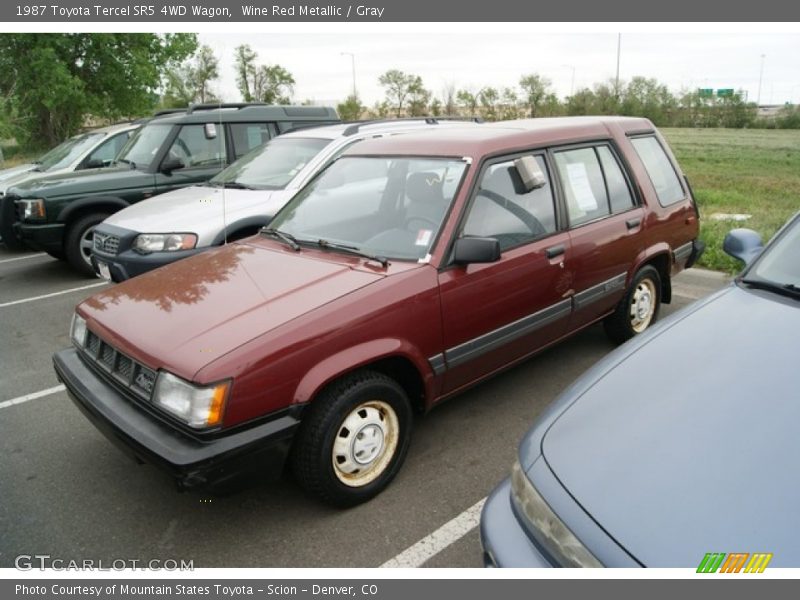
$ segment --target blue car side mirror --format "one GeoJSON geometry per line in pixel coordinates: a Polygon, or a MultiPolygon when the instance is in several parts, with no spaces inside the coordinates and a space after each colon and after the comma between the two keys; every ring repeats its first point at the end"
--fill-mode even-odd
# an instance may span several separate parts
{"type": "Polygon", "coordinates": [[[742,261],[747,265],[760,253],[763,248],[763,243],[759,234],[752,230],[744,228],[738,228],[730,231],[726,236],[723,243],[723,250],[729,255],[737,259],[742,261]]]}

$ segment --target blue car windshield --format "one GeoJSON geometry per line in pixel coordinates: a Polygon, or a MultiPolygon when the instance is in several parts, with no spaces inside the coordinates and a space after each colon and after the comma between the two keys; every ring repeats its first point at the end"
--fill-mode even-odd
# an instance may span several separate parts
{"type": "Polygon", "coordinates": [[[791,291],[800,292],[800,215],[792,222],[757,260],[745,275],[745,280],[757,280],[763,282],[768,282],[777,286],[781,286],[791,291]]]}

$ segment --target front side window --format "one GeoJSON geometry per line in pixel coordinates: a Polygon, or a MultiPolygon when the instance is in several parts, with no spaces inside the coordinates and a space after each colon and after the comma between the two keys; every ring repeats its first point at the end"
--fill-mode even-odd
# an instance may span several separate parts
{"type": "MultiPolygon", "coordinates": [[[[498,240],[502,250],[529,242],[555,232],[556,226],[552,188],[549,181],[543,186],[530,191],[525,189],[512,160],[491,165],[484,171],[474,199],[470,207],[462,232],[462,236],[490,237],[498,240]]],[[[542,172],[546,174],[547,170],[543,157],[537,155],[536,159],[542,172]]]]}
{"type": "Polygon", "coordinates": [[[307,163],[315,157],[332,140],[313,138],[282,138],[278,137],[238,160],[212,179],[210,183],[219,185],[236,184],[247,188],[276,190],[285,188],[307,163]]]}
{"type": "Polygon", "coordinates": [[[467,164],[461,159],[411,157],[348,157],[338,160],[299,192],[272,220],[270,227],[292,235],[301,244],[326,246],[333,250],[332,243],[354,250],[389,259],[419,260],[428,254],[460,185],[467,164]]]}
{"type": "Polygon", "coordinates": [[[209,128],[204,124],[184,125],[169,149],[166,160],[170,160],[176,158],[180,160],[186,168],[199,167],[224,167],[226,156],[224,136],[220,128],[213,137],[209,136],[209,128]]]}
{"type": "Polygon", "coordinates": [[[630,139],[633,145],[642,161],[655,188],[659,203],[663,206],[669,206],[685,198],[685,194],[677,174],[660,143],[654,136],[644,136],[630,139]]]}
{"type": "Polygon", "coordinates": [[[117,162],[127,164],[134,168],[141,169],[148,169],[154,160],[156,155],[162,147],[172,130],[173,126],[168,124],[149,124],[138,130],[122,150],[117,158],[117,162]]]}

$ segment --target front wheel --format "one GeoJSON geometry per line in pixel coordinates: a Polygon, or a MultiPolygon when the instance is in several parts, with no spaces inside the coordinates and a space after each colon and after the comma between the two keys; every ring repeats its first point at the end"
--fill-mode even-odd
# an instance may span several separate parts
{"type": "Polygon", "coordinates": [[[68,226],[64,243],[64,252],[67,262],[76,270],[86,275],[95,275],[90,259],[94,236],[94,228],[110,215],[106,213],[96,212],[82,216],[68,226]]]}
{"type": "Polygon", "coordinates": [[[413,416],[409,401],[402,387],[394,380],[378,372],[362,371],[344,377],[330,386],[313,402],[304,418],[294,443],[292,455],[292,467],[297,481],[305,490],[331,504],[344,507],[359,504],[377,495],[389,484],[399,470],[408,450],[413,416]]]}
{"type": "Polygon", "coordinates": [[[604,321],[605,331],[611,340],[620,344],[643,332],[657,320],[660,307],[661,291],[661,279],[658,271],[653,267],[648,265],[638,271],[625,295],[611,315],[604,321]]]}

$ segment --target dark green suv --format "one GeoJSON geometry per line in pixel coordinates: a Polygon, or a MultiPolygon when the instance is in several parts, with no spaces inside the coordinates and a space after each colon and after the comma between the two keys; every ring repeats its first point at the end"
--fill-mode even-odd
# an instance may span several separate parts
{"type": "Polygon", "coordinates": [[[333,108],[300,106],[273,106],[254,104],[194,105],[179,112],[158,115],[138,131],[121,151],[113,166],[45,178],[10,188],[0,202],[0,235],[6,239],[13,237],[32,249],[44,251],[56,258],[65,260],[76,269],[87,274],[95,274],[90,262],[94,227],[111,214],[131,204],[152,196],[208,180],[237,158],[283,132],[301,127],[340,122],[333,108]]]}

